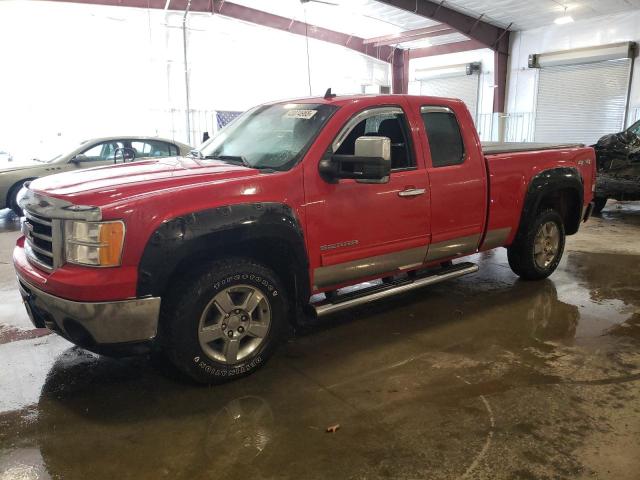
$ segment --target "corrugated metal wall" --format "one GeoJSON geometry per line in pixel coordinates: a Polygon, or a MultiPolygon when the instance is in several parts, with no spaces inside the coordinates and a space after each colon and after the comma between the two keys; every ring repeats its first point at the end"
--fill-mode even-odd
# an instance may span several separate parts
{"type": "Polygon", "coordinates": [[[591,145],[604,135],[621,131],[624,127],[624,120],[629,86],[631,62],[628,58],[587,64],[555,66],[540,69],[539,77],[535,126],[535,142],[579,142],[591,145]]]}
{"type": "Polygon", "coordinates": [[[439,78],[420,80],[420,94],[424,95],[441,97],[456,98],[460,99],[465,102],[474,119],[477,119],[479,88],[479,77],[477,73],[470,75],[464,75],[452,77],[439,78]]]}

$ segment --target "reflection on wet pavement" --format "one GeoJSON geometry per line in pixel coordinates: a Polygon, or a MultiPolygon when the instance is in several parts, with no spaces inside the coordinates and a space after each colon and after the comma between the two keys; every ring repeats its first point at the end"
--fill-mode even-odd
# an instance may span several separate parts
{"type": "Polygon", "coordinates": [[[4,232],[13,231],[19,231],[20,227],[19,217],[10,210],[8,209],[0,209],[0,231],[4,232]]]}
{"type": "MultiPolygon", "coordinates": [[[[635,478],[640,468],[640,353],[640,256],[629,245],[625,254],[592,243],[588,252],[579,237],[572,239],[559,271],[549,281],[521,282],[509,270],[503,249],[476,255],[480,273],[332,317],[312,331],[289,340],[264,369],[246,379],[213,388],[196,387],[178,379],[170,369],[147,358],[113,360],[88,353],[53,335],[13,341],[0,345],[0,478],[106,478],[218,478],[490,478],[635,478]],[[325,433],[326,427],[337,423],[342,427],[335,433],[325,433]]],[[[608,211],[593,225],[601,238],[602,224],[608,211]]],[[[0,324],[21,322],[0,317],[0,324]]]]}

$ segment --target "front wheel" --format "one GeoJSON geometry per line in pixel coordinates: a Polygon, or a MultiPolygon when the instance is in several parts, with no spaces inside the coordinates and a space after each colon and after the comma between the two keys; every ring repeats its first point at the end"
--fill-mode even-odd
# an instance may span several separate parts
{"type": "Polygon", "coordinates": [[[565,244],[565,233],[563,221],[559,213],[551,208],[540,212],[527,230],[520,235],[508,249],[508,259],[510,267],[517,275],[526,280],[538,280],[546,278],[554,272],[562,257],[565,244]]]}
{"type": "Polygon", "coordinates": [[[269,269],[248,259],[237,258],[211,263],[191,277],[185,277],[163,303],[161,319],[160,343],[168,357],[179,370],[199,383],[213,384],[241,377],[251,373],[264,364],[274,351],[286,325],[288,312],[286,297],[277,276],[269,269]]]}

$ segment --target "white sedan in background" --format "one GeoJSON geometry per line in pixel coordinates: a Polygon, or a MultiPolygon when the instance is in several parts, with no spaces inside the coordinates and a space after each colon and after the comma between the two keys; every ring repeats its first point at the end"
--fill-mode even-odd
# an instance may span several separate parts
{"type": "Polygon", "coordinates": [[[12,165],[8,162],[0,163],[0,209],[10,208],[20,216],[22,213],[16,201],[17,194],[25,182],[41,177],[73,170],[107,165],[124,161],[133,161],[143,158],[157,158],[187,155],[192,148],[185,144],[164,138],[136,136],[112,137],[97,138],[85,141],[68,151],[61,153],[46,160],[34,159],[28,163],[12,165]]]}

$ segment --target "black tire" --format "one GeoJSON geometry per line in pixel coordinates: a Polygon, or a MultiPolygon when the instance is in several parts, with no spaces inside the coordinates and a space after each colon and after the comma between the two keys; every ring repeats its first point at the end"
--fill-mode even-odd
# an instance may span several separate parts
{"type": "Polygon", "coordinates": [[[23,216],[23,212],[17,202],[17,196],[19,192],[24,185],[28,180],[24,180],[19,182],[10,188],[7,198],[7,205],[17,216],[21,217],[23,216]]]}
{"type": "MultiPolygon", "coordinates": [[[[216,384],[246,376],[262,366],[274,352],[288,324],[289,305],[280,281],[270,269],[249,259],[231,258],[210,263],[197,271],[184,277],[170,288],[171,292],[162,302],[160,321],[159,343],[163,354],[183,373],[198,383],[207,384],[216,384]],[[217,310],[214,301],[217,295],[227,293],[229,288],[247,289],[259,292],[267,302],[268,308],[262,302],[254,308],[260,312],[269,311],[270,321],[266,329],[263,323],[254,321],[255,309],[248,318],[243,312],[242,319],[250,323],[241,323],[240,314],[233,313],[229,319],[217,310]],[[229,340],[224,333],[229,328],[238,339],[239,348],[251,349],[250,343],[256,340],[250,330],[257,322],[266,332],[255,349],[235,362],[229,362],[211,357],[217,354],[218,342],[226,345],[229,340]],[[224,334],[206,346],[210,351],[204,351],[200,341],[201,318],[209,319],[209,314],[203,317],[206,310],[218,317],[211,324],[211,329],[219,330],[224,334]],[[222,329],[225,321],[229,324],[222,329]],[[247,324],[246,331],[241,328],[247,324]],[[245,347],[241,346],[246,338],[245,347]]],[[[243,293],[230,292],[235,297],[227,296],[237,306],[235,296],[243,293]]],[[[243,354],[238,350],[238,358],[243,354]]],[[[246,297],[243,302],[249,303],[246,297]]],[[[219,355],[225,355],[224,350],[219,355]]]]}
{"type": "Polygon", "coordinates": [[[600,197],[596,197],[595,199],[594,197],[594,202],[593,213],[597,215],[599,215],[605,207],[607,203],[608,199],[606,198],[600,197]]]}
{"type": "MultiPolygon", "coordinates": [[[[565,244],[565,232],[562,218],[557,211],[550,209],[539,212],[535,219],[525,232],[520,232],[512,245],[508,249],[508,261],[512,271],[525,280],[540,280],[548,277],[555,271],[562,257],[565,244]],[[540,265],[540,259],[536,262],[535,241],[542,228],[551,222],[556,225],[558,236],[558,242],[552,257],[546,260],[543,265],[540,265]]],[[[551,257],[551,252],[547,254],[551,257]]]]}

